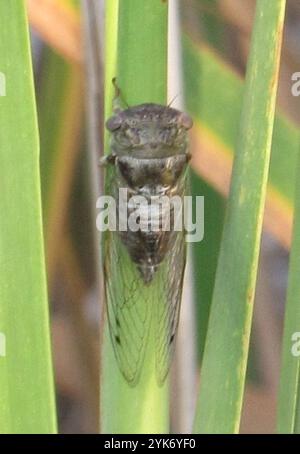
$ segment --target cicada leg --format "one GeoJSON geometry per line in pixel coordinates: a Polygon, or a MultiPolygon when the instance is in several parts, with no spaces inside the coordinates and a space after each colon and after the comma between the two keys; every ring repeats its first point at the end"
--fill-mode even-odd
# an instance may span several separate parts
{"type": "Polygon", "coordinates": [[[109,164],[115,164],[116,156],[117,155],[111,154],[103,156],[99,159],[98,165],[100,166],[98,167],[105,167],[109,164]]]}

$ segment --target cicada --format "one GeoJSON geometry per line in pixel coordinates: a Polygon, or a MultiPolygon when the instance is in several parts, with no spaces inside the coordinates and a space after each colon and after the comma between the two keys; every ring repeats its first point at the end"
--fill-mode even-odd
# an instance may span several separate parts
{"type": "Polygon", "coordinates": [[[106,181],[106,192],[115,198],[117,210],[117,230],[107,232],[104,244],[104,270],[108,320],[111,338],[117,362],[120,370],[129,384],[135,385],[139,380],[145,359],[145,353],[150,334],[155,336],[155,366],[158,384],[163,384],[169,370],[173,353],[178,324],[186,256],[186,249],[184,228],[178,228],[178,217],[183,217],[183,210],[175,210],[174,204],[165,204],[166,200],[183,200],[186,193],[188,163],[190,156],[188,149],[188,131],[192,126],[192,120],[187,114],[168,106],[146,103],[118,111],[105,123],[110,135],[110,153],[104,158],[107,170],[106,181]],[[120,189],[126,190],[126,195],[120,206],[120,189]],[[135,221],[134,228],[129,223],[133,217],[135,221]],[[139,203],[141,199],[147,203],[139,203]],[[150,332],[150,324],[154,327],[150,332]]]}

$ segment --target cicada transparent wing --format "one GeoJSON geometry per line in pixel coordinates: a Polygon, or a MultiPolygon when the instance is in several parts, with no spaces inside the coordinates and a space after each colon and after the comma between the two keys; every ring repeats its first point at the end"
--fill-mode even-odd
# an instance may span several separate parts
{"type": "MultiPolygon", "coordinates": [[[[181,231],[172,231],[173,239],[172,245],[167,252],[157,274],[158,281],[157,286],[160,294],[156,301],[155,309],[156,343],[156,370],[158,383],[162,384],[165,380],[170,368],[172,359],[174,354],[176,337],[179,321],[182,292],[186,260],[186,247],[184,223],[184,209],[181,205],[181,210],[174,216],[180,221],[181,231]]],[[[183,201],[185,196],[189,191],[189,185],[188,172],[186,171],[182,177],[181,183],[177,185],[183,201]]]]}
{"type": "Polygon", "coordinates": [[[121,240],[117,232],[108,232],[105,247],[105,265],[104,263],[108,320],[112,343],[117,361],[120,369],[125,378],[131,385],[135,385],[138,381],[142,368],[150,329],[152,310],[151,291],[145,291],[145,285],[136,266],[132,263],[128,253],[121,240]]]}
{"type": "Polygon", "coordinates": [[[118,365],[125,379],[133,386],[137,384],[142,370],[147,345],[149,338],[152,316],[155,315],[153,327],[153,333],[155,337],[156,359],[156,370],[157,380],[160,385],[164,382],[169,370],[174,350],[176,334],[179,319],[180,305],[185,263],[185,244],[182,232],[178,232],[173,248],[169,250],[164,260],[159,266],[151,283],[146,285],[142,278],[136,266],[132,263],[127,251],[120,239],[117,232],[109,232],[105,252],[105,271],[107,310],[111,338],[118,365]]]}
{"type": "Polygon", "coordinates": [[[156,349],[156,370],[158,383],[163,384],[169,371],[174,352],[176,336],[178,326],[181,302],[182,290],[185,266],[186,258],[186,246],[183,232],[176,232],[176,238],[173,247],[168,251],[162,264],[157,272],[157,279],[156,283],[159,295],[155,302],[155,325],[156,349]]]}

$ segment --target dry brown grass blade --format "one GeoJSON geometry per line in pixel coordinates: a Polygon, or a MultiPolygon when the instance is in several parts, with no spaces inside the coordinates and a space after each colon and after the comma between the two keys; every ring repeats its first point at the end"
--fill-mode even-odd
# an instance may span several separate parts
{"type": "Polygon", "coordinates": [[[54,49],[65,58],[78,64],[81,63],[83,54],[82,49],[80,18],[76,11],[60,0],[26,0],[29,19],[32,26],[49,46],[54,49]]]}

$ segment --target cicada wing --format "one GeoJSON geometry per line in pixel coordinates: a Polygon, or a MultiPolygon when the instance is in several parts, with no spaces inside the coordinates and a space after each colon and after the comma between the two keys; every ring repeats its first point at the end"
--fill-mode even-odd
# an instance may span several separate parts
{"type": "Polygon", "coordinates": [[[133,386],[138,382],[142,368],[146,349],[151,321],[151,305],[149,288],[145,289],[145,284],[136,266],[131,260],[128,253],[117,232],[107,232],[107,237],[105,242],[104,263],[106,298],[106,302],[110,334],[112,343],[119,368],[126,380],[133,386]]]}
{"type": "Polygon", "coordinates": [[[176,237],[172,247],[167,253],[157,273],[157,279],[156,283],[159,294],[155,302],[156,312],[156,322],[155,326],[156,334],[156,369],[158,384],[163,384],[169,371],[175,347],[175,343],[179,319],[182,291],[183,282],[186,259],[186,248],[184,232],[173,232],[176,237]]]}

